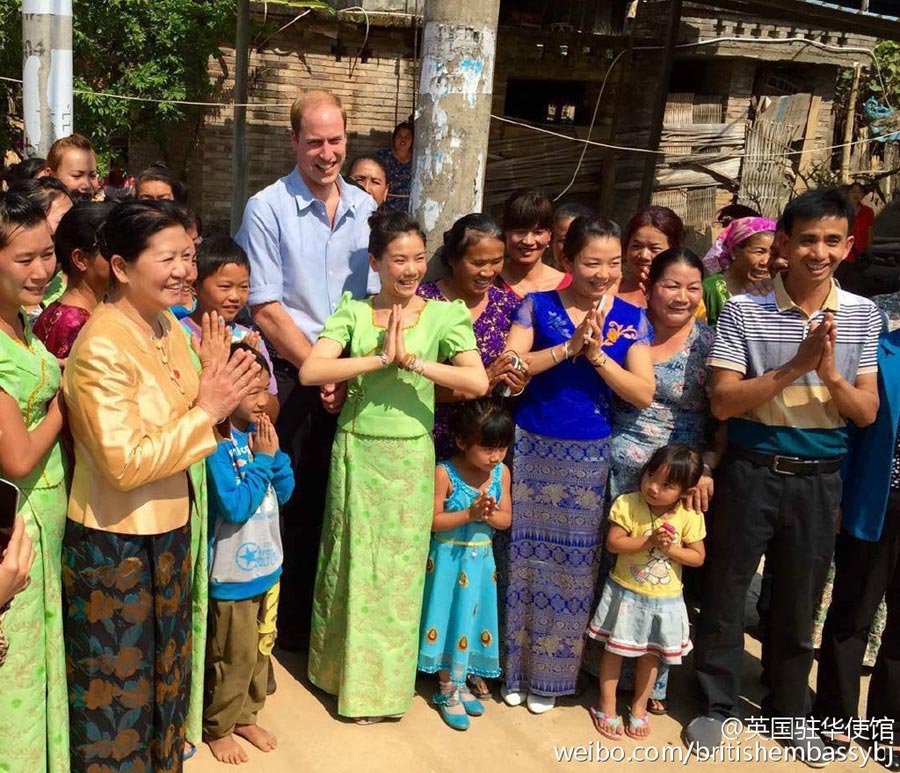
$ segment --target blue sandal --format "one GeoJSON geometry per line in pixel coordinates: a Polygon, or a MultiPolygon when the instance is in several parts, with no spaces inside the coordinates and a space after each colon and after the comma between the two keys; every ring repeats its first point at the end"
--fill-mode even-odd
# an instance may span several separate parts
{"type": "Polygon", "coordinates": [[[470,716],[480,716],[484,714],[485,708],[484,704],[472,693],[467,684],[461,684],[458,689],[459,698],[466,712],[470,716]]]}
{"type": "Polygon", "coordinates": [[[628,727],[626,727],[625,732],[630,738],[637,740],[641,740],[649,738],[651,729],[649,715],[639,718],[635,717],[633,714],[629,714],[628,727]],[[634,731],[641,728],[647,728],[648,732],[644,735],[637,735],[634,731]]]}
{"type": "Polygon", "coordinates": [[[470,724],[467,712],[462,714],[450,712],[447,708],[461,705],[460,695],[458,689],[454,689],[453,692],[447,693],[442,691],[434,695],[431,702],[438,707],[445,723],[453,729],[463,731],[468,729],[470,724]]]}

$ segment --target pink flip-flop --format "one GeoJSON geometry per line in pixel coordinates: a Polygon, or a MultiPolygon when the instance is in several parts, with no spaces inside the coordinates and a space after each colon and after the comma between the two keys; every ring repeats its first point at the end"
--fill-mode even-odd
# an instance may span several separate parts
{"type": "Polygon", "coordinates": [[[607,714],[594,707],[589,707],[595,727],[600,734],[609,739],[617,741],[621,739],[622,731],[622,718],[619,716],[607,714]],[[604,729],[600,723],[604,723],[608,726],[613,728],[613,732],[604,729]]]}

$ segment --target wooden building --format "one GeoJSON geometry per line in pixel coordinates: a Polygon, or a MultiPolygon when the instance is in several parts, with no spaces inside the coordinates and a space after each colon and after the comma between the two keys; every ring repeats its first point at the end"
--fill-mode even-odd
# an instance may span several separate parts
{"type": "MultiPolygon", "coordinates": [[[[708,241],[715,210],[735,200],[774,215],[794,191],[810,183],[817,169],[830,164],[834,139],[833,99],[839,71],[859,63],[866,66],[877,36],[900,39],[900,19],[809,0],[716,0],[710,3],[669,0],[503,0],[501,7],[484,209],[496,212],[513,189],[535,187],[581,200],[622,221],[649,199],[676,209],[693,231],[698,248],[708,241]]],[[[350,117],[350,157],[388,144],[392,127],[414,112],[422,0],[362,0],[366,12],[315,9],[301,18],[301,3],[251,3],[253,22],[266,25],[250,45],[246,134],[250,195],[292,168],[287,106],[301,89],[325,88],[341,95],[350,117]]],[[[170,153],[185,153],[193,203],[211,222],[228,223],[233,123],[229,107],[208,111],[193,139],[188,131],[174,135],[170,153]]],[[[220,57],[209,62],[209,73],[223,102],[228,102],[234,86],[235,52],[225,46],[220,57]]],[[[132,168],[160,154],[157,148],[134,148],[132,168]]]]}

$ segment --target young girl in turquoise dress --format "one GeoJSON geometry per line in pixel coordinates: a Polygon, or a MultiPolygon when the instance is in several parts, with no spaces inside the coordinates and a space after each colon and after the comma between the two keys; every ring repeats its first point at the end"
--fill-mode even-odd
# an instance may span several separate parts
{"type": "Polygon", "coordinates": [[[692,494],[702,474],[703,462],[698,450],[683,444],[670,444],[656,450],[642,469],[639,491],[619,496],[611,507],[606,548],[618,556],[586,634],[606,644],[600,660],[600,707],[590,708],[596,729],[606,737],[617,741],[623,731],[622,718],[616,714],[616,691],[624,656],[637,658],[634,695],[625,733],[634,738],[644,738],[651,734],[647,706],[661,660],[668,665],[678,664],[692,650],[687,612],[682,595],[681,566],[701,566],[705,558],[703,539],[706,535],[703,515],[684,506],[683,499],[692,494]]]}
{"type": "Polygon", "coordinates": [[[514,438],[515,425],[510,415],[487,399],[461,403],[450,423],[458,454],[436,466],[435,481],[433,530],[427,563],[418,662],[418,670],[439,675],[440,691],[433,699],[448,726],[462,731],[469,727],[469,716],[481,716],[485,707],[470,690],[466,680],[473,682],[480,697],[489,694],[482,677],[497,678],[501,673],[499,661],[497,577],[492,545],[494,530],[508,528],[511,522],[510,471],[502,462],[514,438]]]}

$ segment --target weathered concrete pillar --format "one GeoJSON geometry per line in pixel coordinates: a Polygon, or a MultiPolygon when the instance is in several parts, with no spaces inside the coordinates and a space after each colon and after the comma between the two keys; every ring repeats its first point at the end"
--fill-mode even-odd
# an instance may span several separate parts
{"type": "Polygon", "coordinates": [[[26,155],[45,157],[52,143],[57,139],[73,133],[73,103],[72,0],[23,0],[22,14],[23,54],[23,104],[26,155]]]}
{"type": "Polygon", "coordinates": [[[411,187],[411,210],[426,230],[429,254],[440,246],[443,232],[458,218],[468,213],[481,210],[488,142],[499,8],[499,0],[425,0],[420,84],[416,107],[414,155],[414,175],[411,187]]]}

